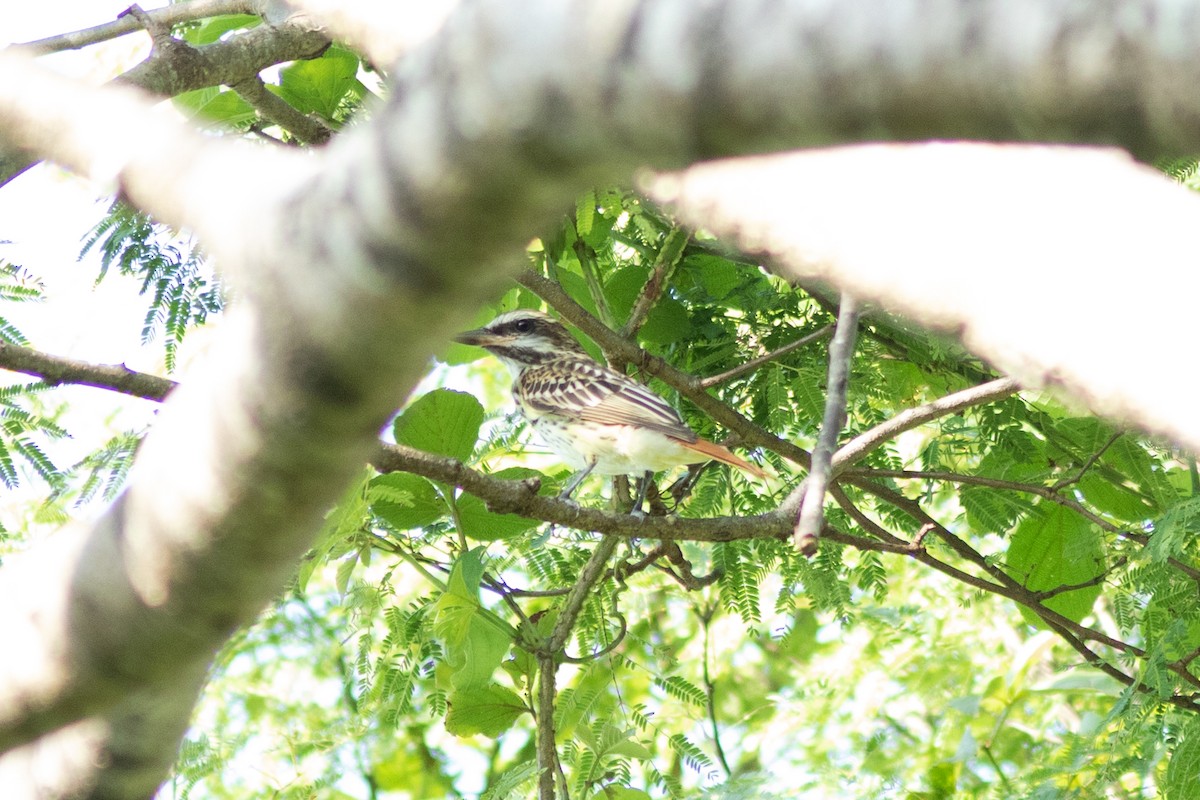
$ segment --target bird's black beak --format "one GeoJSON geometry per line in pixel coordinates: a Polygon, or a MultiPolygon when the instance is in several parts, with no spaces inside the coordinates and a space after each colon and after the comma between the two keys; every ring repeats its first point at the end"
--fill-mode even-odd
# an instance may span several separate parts
{"type": "Polygon", "coordinates": [[[454,341],[463,344],[485,347],[489,345],[498,343],[500,338],[490,331],[482,328],[462,332],[454,336],[454,341]]]}

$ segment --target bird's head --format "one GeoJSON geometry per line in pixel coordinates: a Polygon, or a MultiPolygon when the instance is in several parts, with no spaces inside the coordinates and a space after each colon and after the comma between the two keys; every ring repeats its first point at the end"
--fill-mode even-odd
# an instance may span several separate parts
{"type": "Polygon", "coordinates": [[[534,310],[520,309],[499,315],[483,327],[461,333],[454,338],[460,343],[483,347],[517,371],[525,367],[546,362],[567,356],[586,356],[586,352],[561,323],[549,315],[534,310]]]}

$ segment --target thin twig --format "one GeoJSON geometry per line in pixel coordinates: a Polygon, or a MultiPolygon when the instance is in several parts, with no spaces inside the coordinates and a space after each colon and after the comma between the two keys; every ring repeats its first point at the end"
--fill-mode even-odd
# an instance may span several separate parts
{"type": "Polygon", "coordinates": [[[578,238],[574,244],[573,249],[579,262],[590,296],[600,318],[606,325],[611,327],[613,323],[613,316],[601,283],[594,249],[583,240],[578,238]]]}
{"type": "Polygon", "coordinates": [[[174,41],[171,32],[171,25],[164,23],[161,19],[146,12],[137,4],[133,4],[118,15],[118,19],[125,17],[131,17],[150,35],[154,48],[169,46],[174,41]]]}
{"type": "Polygon", "coordinates": [[[865,549],[896,553],[910,557],[947,575],[960,582],[986,592],[1007,596],[1005,587],[974,575],[938,559],[927,552],[924,547],[915,542],[907,542],[889,532],[869,517],[850,501],[838,485],[834,484],[830,489],[830,494],[855,522],[880,540],[879,545],[859,545],[858,541],[847,541],[847,534],[839,534],[827,528],[821,533],[824,539],[865,549]]]}
{"type": "Polygon", "coordinates": [[[981,385],[955,392],[923,405],[906,410],[854,438],[837,451],[833,458],[832,474],[836,476],[885,442],[904,432],[936,419],[956,413],[967,408],[996,401],[1015,394],[1020,388],[1011,378],[1001,378],[981,385]]]}
{"type": "Polygon", "coordinates": [[[711,606],[699,615],[704,634],[702,666],[708,718],[711,726],[715,752],[727,778],[731,777],[733,773],[722,745],[716,711],[715,684],[711,676],[710,668],[711,652],[711,621],[716,608],[711,606]]]}
{"type": "Polygon", "coordinates": [[[634,337],[645,321],[649,313],[660,298],[681,258],[690,236],[682,228],[674,227],[667,234],[651,268],[650,274],[631,311],[629,319],[619,332],[622,337],[629,338],[634,337]]]}
{"type": "Polygon", "coordinates": [[[591,590],[604,574],[607,562],[619,543],[618,536],[605,536],[600,540],[588,561],[585,565],[562,606],[555,626],[546,644],[546,649],[557,655],[562,651],[591,590]]]}
{"type": "MultiPolygon", "coordinates": [[[[864,481],[855,485],[887,501],[923,524],[933,526],[934,533],[958,555],[978,567],[994,579],[1002,588],[993,591],[1018,602],[1032,610],[1048,624],[1055,624],[1073,632],[1080,637],[1101,643],[1114,649],[1143,658],[1147,655],[1143,649],[1084,626],[1047,607],[1038,600],[1037,593],[1028,589],[926,513],[919,503],[885,487],[864,481]]],[[[1183,674],[1186,680],[1200,687],[1200,680],[1189,674],[1183,674]]]]}
{"type": "MultiPolygon", "coordinates": [[[[969,485],[1036,495],[1079,514],[1102,530],[1145,546],[1149,545],[1149,536],[1123,528],[1102,517],[1073,498],[1057,492],[1052,488],[1036,484],[1029,484],[975,475],[935,471],[865,469],[851,468],[842,473],[843,477],[855,479],[864,478],[882,478],[932,480],[969,485]]],[[[1200,570],[1171,557],[1167,562],[1194,581],[1200,584],[1200,570]]]]}
{"type": "Polygon", "coordinates": [[[663,541],[663,552],[669,563],[676,568],[678,572],[663,564],[656,564],[661,570],[669,575],[688,591],[696,591],[714,583],[719,580],[723,572],[719,566],[707,575],[698,576],[694,573],[692,564],[684,556],[677,542],[673,541],[663,541]]]}
{"type": "Polygon", "coordinates": [[[829,324],[775,350],[752,359],[716,375],[705,377],[699,381],[700,386],[707,389],[736,378],[753,371],[764,364],[777,360],[811,343],[819,340],[831,334],[835,328],[834,324],[829,324]]]}
{"type": "MultiPolygon", "coordinates": [[[[15,45],[14,49],[26,50],[35,55],[78,49],[106,41],[144,29],[142,23],[131,15],[121,15],[115,21],[85,29],[15,45]]],[[[259,14],[261,4],[253,0],[192,0],[149,10],[144,13],[157,24],[172,26],[184,22],[230,14],[259,14]]]]}
{"type": "Polygon", "coordinates": [[[1040,590],[1035,593],[1037,598],[1041,602],[1071,591],[1093,587],[1104,583],[1111,574],[1128,563],[1128,558],[1120,557],[1113,562],[1108,568],[1091,579],[1071,584],[1065,584],[1045,590],[1040,590]]]}
{"type": "Polygon", "coordinates": [[[1087,472],[1117,440],[1123,433],[1123,431],[1115,431],[1102,446],[1087,459],[1074,476],[1069,477],[1065,477],[1054,484],[1051,489],[1056,492],[1079,482],[1087,472]]]}
{"type": "Polygon", "coordinates": [[[829,349],[829,365],[826,404],[818,442],[813,452],[811,465],[793,536],[793,542],[798,551],[809,556],[815,554],[824,518],[823,506],[830,477],[833,453],[847,416],[846,396],[857,331],[858,305],[856,298],[848,293],[843,293],[835,333],[829,349]]]}
{"type": "Polygon", "coordinates": [[[568,638],[591,590],[604,574],[606,565],[619,542],[618,537],[606,536],[600,540],[560,609],[558,619],[549,637],[536,647],[539,681],[537,720],[537,750],[539,773],[539,799],[544,800],[555,800],[555,776],[558,771],[558,760],[555,742],[554,714],[555,694],[555,678],[558,660],[562,655],[568,638]]]}

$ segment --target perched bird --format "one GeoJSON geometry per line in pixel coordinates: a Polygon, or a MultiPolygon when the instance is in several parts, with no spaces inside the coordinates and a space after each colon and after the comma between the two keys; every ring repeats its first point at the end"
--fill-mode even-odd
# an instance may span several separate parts
{"type": "Polygon", "coordinates": [[[589,473],[644,476],[634,508],[639,512],[652,473],[682,465],[717,459],[763,479],[767,473],[721,446],[696,436],[670,404],[638,382],[593,360],[557,319],[533,310],[518,310],[502,314],[483,327],[457,335],[456,342],[483,347],[507,365],[513,373],[512,393],[518,408],[540,437],[577,472],[561,493],[567,498],[589,473]]]}

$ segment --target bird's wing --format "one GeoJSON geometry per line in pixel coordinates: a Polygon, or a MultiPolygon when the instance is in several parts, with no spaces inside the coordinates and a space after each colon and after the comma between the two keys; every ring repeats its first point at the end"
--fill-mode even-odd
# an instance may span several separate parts
{"type": "Polygon", "coordinates": [[[633,425],[653,429],[686,442],[693,442],[698,438],[669,403],[639,383],[596,362],[570,359],[528,367],[522,377],[521,398],[537,411],[595,423],[633,425]]]}

